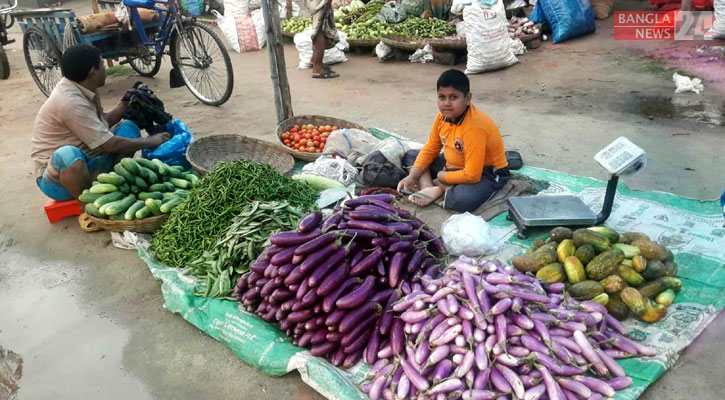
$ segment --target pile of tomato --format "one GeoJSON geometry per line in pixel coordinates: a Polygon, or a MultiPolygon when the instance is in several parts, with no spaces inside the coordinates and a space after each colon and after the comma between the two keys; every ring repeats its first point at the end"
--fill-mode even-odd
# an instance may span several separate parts
{"type": "Polygon", "coordinates": [[[324,150],[327,139],[332,131],[338,130],[338,126],[322,125],[318,126],[310,125],[296,125],[289,130],[283,133],[280,138],[284,145],[290,148],[301,152],[314,153],[320,153],[324,150]]]}

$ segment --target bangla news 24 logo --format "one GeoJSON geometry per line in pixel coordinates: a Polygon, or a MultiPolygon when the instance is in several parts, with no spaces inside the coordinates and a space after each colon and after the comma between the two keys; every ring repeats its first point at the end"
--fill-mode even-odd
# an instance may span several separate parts
{"type": "Polygon", "coordinates": [[[614,16],[614,40],[713,40],[715,35],[713,29],[714,13],[710,11],[686,11],[675,10],[671,11],[615,11],[614,16]]]}

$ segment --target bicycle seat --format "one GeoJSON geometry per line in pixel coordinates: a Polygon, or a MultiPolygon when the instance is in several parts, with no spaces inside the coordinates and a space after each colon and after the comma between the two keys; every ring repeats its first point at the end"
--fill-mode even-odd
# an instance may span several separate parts
{"type": "Polygon", "coordinates": [[[140,8],[153,9],[155,2],[152,0],[123,0],[123,4],[129,7],[135,7],[140,8]]]}

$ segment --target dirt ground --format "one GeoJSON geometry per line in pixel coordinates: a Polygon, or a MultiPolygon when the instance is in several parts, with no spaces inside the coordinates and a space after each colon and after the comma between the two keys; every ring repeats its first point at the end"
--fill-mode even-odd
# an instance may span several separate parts
{"type": "MultiPolygon", "coordinates": [[[[83,234],[73,217],[49,225],[41,208],[46,200],[35,185],[29,151],[33,118],[45,99],[32,82],[23,60],[20,30],[15,25],[9,35],[18,41],[6,47],[12,69],[10,80],[0,81],[0,180],[3,184],[0,216],[0,345],[23,357],[23,372],[18,399],[245,399],[321,399],[294,374],[281,378],[268,378],[233,356],[226,348],[164,308],[159,286],[135,252],[112,248],[108,233],[83,234]]],[[[650,161],[646,169],[625,183],[635,189],[664,191],[700,199],[715,199],[722,192],[723,150],[725,142],[725,62],[722,56],[696,57],[696,46],[722,43],[669,42],[625,43],[612,40],[612,18],[597,24],[597,33],[557,45],[548,44],[520,58],[520,63],[504,70],[471,77],[475,103],[499,123],[507,148],[521,151],[525,164],[604,179],[608,176],[591,158],[602,147],[623,134],[646,150],[650,161]],[[705,93],[674,95],[673,72],[679,70],[704,79],[705,93]]],[[[436,112],[434,89],[436,77],[448,67],[405,63],[380,64],[373,56],[349,55],[349,61],[335,68],[343,77],[326,81],[310,79],[310,70],[297,71],[297,51],[289,44],[285,51],[295,113],[330,115],[390,130],[423,142],[436,112]]],[[[234,93],[230,101],[218,109],[199,104],[185,88],[168,89],[168,59],[156,79],[142,79],[155,89],[173,115],[182,119],[199,136],[217,133],[236,133],[274,140],[275,116],[266,49],[250,54],[232,54],[235,78],[234,93]]],[[[725,385],[722,379],[725,319],[720,317],[684,352],[675,368],[664,375],[644,394],[643,399],[721,398],[725,385]]],[[[111,76],[101,92],[105,106],[112,106],[139,76],[111,76]]],[[[616,6],[621,10],[646,9],[646,3],[627,2],[616,6]]],[[[86,1],[69,3],[80,15],[89,12],[86,1]]]]}

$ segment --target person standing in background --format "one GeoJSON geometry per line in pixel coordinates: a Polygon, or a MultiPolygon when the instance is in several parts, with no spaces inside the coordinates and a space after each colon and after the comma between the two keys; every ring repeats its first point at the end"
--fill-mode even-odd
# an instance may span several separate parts
{"type": "Polygon", "coordinates": [[[332,0],[306,0],[306,4],[312,17],[311,34],[313,45],[313,51],[312,62],[313,66],[312,73],[312,77],[318,79],[327,79],[339,77],[339,75],[323,64],[323,59],[325,50],[334,46],[337,40],[337,32],[332,5],[332,0]]]}

